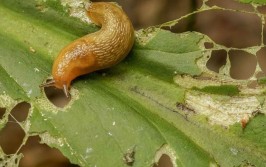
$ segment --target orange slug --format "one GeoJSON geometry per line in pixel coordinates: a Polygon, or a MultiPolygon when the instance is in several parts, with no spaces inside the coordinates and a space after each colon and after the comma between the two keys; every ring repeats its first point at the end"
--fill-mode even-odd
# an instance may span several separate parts
{"type": "Polygon", "coordinates": [[[81,75],[87,74],[95,71],[103,69],[108,68],[115,65],[125,58],[131,49],[133,45],[134,41],[134,29],[131,22],[127,16],[121,8],[117,5],[113,3],[109,2],[91,2],[86,5],[86,14],[96,25],[101,26],[100,30],[94,33],[86,35],[74,41],[64,48],[61,51],[58,56],[55,60],[53,65],[52,72],[53,79],[50,81],[41,85],[41,87],[54,86],[60,89],[63,89],[66,96],[69,97],[69,88],[72,80],[81,75]]]}

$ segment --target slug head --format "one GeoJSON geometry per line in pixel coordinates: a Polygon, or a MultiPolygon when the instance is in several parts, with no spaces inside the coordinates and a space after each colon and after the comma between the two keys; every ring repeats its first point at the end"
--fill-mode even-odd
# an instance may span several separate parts
{"type": "Polygon", "coordinates": [[[85,41],[82,38],[75,41],[64,48],[61,51],[55,60],[53,65],[52,72],[53,80],[51,80],[51,81],[41,85],[41,87],[55,86],[56,88],[63,89],[67,98],[69,95],[69,90],[71,82],[77,77],[91,72],[97,70],[97,65],[95,61],[95,57],[92,54],[87,46],[85,41]]]}

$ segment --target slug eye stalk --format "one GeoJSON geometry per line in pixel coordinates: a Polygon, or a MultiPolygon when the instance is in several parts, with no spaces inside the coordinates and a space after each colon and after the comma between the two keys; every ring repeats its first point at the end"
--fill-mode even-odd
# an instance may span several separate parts
{"type": "Polygon", "coordinates": [[[55,84],[55,80],[53,80],[55,79],[51,80],[47,82],[40,85],[40,88],[48,87],[56,85],[55,84]]]}
{"type": "MultiPolygon", "coordinates": [[[[49,81],[40,85],[40,88],[48,87],[55,86],[55,82],[56,83],[54,79],[53,79],[49,81]]],[[[70,96],[69,90],[66,84],[63,85],[63,90],[66,97],[69,98],[70,96]]]]}

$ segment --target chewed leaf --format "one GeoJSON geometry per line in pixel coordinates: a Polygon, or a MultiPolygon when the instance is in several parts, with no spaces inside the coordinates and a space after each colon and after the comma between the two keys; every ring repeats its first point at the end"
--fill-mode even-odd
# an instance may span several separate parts
{"type": "MultiPolygon", "coordinates": [[[[12,109],[18,103],[25,100],[31,107],[27,119],[19,124],[25,133],[23,144],[28,140],[29,136],[36,135],[40,136],[41,142],[58,149],[74,164],[81,166],[119,166],[149,167],[158,162],[161,156],[167,155],[174,167],[179,166],[193,167],[198,166],[232,166],[251,165],[262,166],[266,163],[265,100],[265,77],[257,77],[259,72],[264,71],[260,64],[256,62],[250,78],[238,80],[232,77],[230,71],[233,64],[230,58],[238,52],[248,55],[255,62],[263,47],[262,45],[242,49],[230,48],[217,44],[205,35],[197,32],[174,33],[159,28],[160,26],[137,31],[135,45],[125,60],[115,67],[83,76],[74,80],[70,91],[71,99],[67,105],[61,108],[51,103],[39,85],[50,77],[53,60],[61,49],[75,39],[98,30],[95,25],[84,23],[84,14],[80,11],[84,6],[84,1],[49,0],[45,1],[33,0],[22,1],[18,0],[2,0],[0,4],[0,24],[0,109],[4,109],[5,113],[0,122],[0,129],[5,127],[12,109]],[[212,52],[223,51],[224,62],[215,70],[209,69],[206,65],[210,60],[212,52]],[[250,82],[256,82],[255,86],[251,89],[250,82]]],[[[0,148],[0,163],[16,165],[22,157],[18,150],[13,156],[9,156],[0,148]]],[[[185,17],[208,10],[227,10],[223,8],[207,6],[204,0],[203,7],[185,17]]],[[[260,13],[252,12],[260,16],[262,24],[264,17],[260,13]]],[[[175,25],[180,19],[164,25],[175,25]]],[[[253,0],[253,4],[265,2],[253,0]]]]}
{"type": "Polygon", "coordinates": [[[199,113],[207,116],[208,121],[212,124],[218,124],[227,127],[236,123],[241,122],[241,119],[245,118],[247,115],[247,117],[251,117],[257,112],[261,110],[262,110],[262,106],[261,106],[259,101],[256,97],[252,96],[248,97],[235,97],[231,98],[219,96],[212,95],[212,96],[206,94],[200,93],[190,92],[186,94],[186,99],[185,103],[187,104],[187,107],[194,111],[194,112],[198,114],[199,113]]]}

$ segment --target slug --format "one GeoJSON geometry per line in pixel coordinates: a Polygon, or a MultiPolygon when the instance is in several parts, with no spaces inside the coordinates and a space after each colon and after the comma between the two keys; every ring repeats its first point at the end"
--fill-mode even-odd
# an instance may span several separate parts
{"type": "Polygon", "coordinates": [[[134,29],[131,22],[128,17],[121,8],[117,5],[113,3],[109,2],[89,2],[85,7],[87,16],[91,19],[94,24],[101,26],[100,30],[94,33],[89,34],[74,41],[62,49],[57,57],[54,62],[52,70],[52,75],[53,79],[50,81],[41,85],[41,87],[55,86],[56,88],[63,89],[66,96],[69,97],[69,90],[71,82],[77,77],[86,74],[99,70],[111,67],[115,65],[125,58],[133,46],[135,37],[134,33],[134,29]]]}

